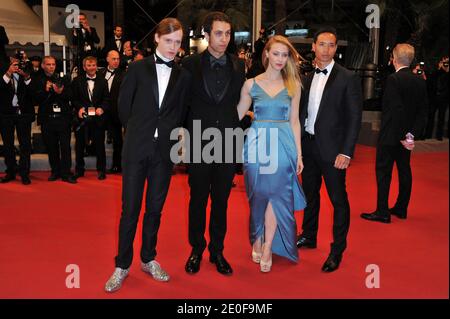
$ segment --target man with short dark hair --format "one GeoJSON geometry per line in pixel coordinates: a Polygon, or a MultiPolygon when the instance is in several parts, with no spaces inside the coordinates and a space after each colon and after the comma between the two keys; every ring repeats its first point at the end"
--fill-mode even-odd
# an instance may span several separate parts
{"type": "MultiPolygon", "coordinates": [[[[212,12],[206,16],[203,26],[208,43],[208,47],[203,53],[190,56],[182,61],[183,66],[193,75],[189,92],[189,113],[187,121],[187,126],[191,137],[190,149],[193,154],[194,124],[201,122],[201,131],[211,128],[219,129],[224,137],[226,128],[234,129],[240,126],[236,107],[239,101],[241,89],[245,80],[245,71],[244,62],[233,55],[226,53],[232,31],[231,22],[228,16],[221,12],[212,12]]],[[[227,204],[235,171],[235,163],[225,163],[223,150],[220,163],[215,161],[211,163],[202,158],[198,164],[190,160],[188,167],[190,191],[189,216],[189,240],[192,250],[185,266],[186,273],[194,274],[199,271],[203,253],[207,244],[204,236],[206,224],[206,208],[209,196],[211,196],[211,210],[209,226],[210,240],[208,247],[210,254],[209,261],[215,264],[218,272],[225,275],[231,275],[233,270],[223,255],[225,237],[227,226],[227,204]]],[[[201,141],[202,150],[209,141],[201,141]]]]}
{"type": "Polygon", "coordinates": [[[322,268],[322,272],[332,272],[339,268],[343,253],[347,245],[347,235],[350,223],[350,207],[346,190],[346,171],[353,155],[361,124],[362,110],[362,95],[359,77],[354,73],[335,63],[334,58],[337,48],[337,35],[334,28],[327,27],[320,30],[315,34],[312,49],[315,53],[315,60],[317,68],[307,76],[304,84],[305,88],[301,98],[300,117],[302,132],[302,149],[304,168],[302,174],[303,186],[307,201],[307,206],[304,210],[303,231],[297,242],[297,248],[316,248],[320,205],[320,191],[323,177],[329,197],[334,208],[333,233],[333,240],[330,253],[322,268]]]}
{"type": "Polygon", "coordinates": [[[35,113],[32,101],[31,76],[19,68],[19,60],[15,58],[11,58],[9,67],[0,79],[0,129],[4,147],[6,170],[6,175],[0,180],[3,184],[16,179],[17,170],[21,177],[22,184],[27,185],[31,183],[29,176],[30,170],[31,142],[31,124],[35,119],[35,113]],[[19,165],[17,168],[14,143],[14,137],[16,131],[20,148],[20,158],[19,165]]]}

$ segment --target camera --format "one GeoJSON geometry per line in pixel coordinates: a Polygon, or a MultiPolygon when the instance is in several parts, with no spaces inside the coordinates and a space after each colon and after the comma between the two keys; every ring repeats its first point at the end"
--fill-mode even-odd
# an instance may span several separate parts
{"type": "Polygon", "coordinates": [[[33,65],[32,65],[31,61],[25,60],[25,52],[22,50],[17,50],[14,56],[14,58],[18,60],[18,66],[20,70],[27,74],[31,74],[33,69],[33,65]]]}
{"type": "Polygon", "coordinates": [[[54,84],[59,88],[61,88],[63,86],[63,82],[64,78],[58,73],[56,72],[51,76],[50,81],[54,84]]]}

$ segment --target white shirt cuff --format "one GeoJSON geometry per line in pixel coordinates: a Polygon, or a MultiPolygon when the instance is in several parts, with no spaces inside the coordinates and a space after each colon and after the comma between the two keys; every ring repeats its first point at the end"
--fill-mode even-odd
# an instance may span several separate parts
{"type": "Polygon", "coordinates": [[[342,154],[338,154],[341,155],[349,159],[351,159],[351,157],[341,153],[342,154]]]}
{"type": "Polygon", "coordinates": [[[9,83],[11,79],[5,74],[4,73],[3,79],[7,85],[8,83],[9,85],[9,83]]]}

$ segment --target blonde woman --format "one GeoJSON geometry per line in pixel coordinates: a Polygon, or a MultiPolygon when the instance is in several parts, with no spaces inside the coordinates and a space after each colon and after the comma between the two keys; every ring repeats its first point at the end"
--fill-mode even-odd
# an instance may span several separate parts
{"type": "Polygon", "coordinates": [[[270,272],[272,264],[272,252],[294,262],[298,262],[298,254],[296,244],[296,224],[293,211],[303,209],[305,205],[305,199],[297,175],[301,173],[303,167],[300,141],[299,104],[301,92],[301,85],[298,70],[298,55],[295,49],[285,37],[276,35],[268,40],[262,55],[265,72],[252,79],[247,80],[242,88],[238,111],[240,120],[244,116],[253,102],[254,106],[254,120],[248,133],[244,148],[244,170],[247,194],[250,206],[250,239],[252,246],[252,260],[259,264],[261,272],[270,272]]]}

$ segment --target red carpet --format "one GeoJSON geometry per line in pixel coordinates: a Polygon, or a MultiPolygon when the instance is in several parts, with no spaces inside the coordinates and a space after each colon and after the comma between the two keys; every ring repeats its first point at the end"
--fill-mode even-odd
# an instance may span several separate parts
{"type": "MultiPolygon", "coordinates": [[[[48,172],[32,173],[32,185],[24,186],[18,181],[0,185],[0,298],[296,298],[449,298],[449,188],[448,153],[420,153],[412,155],[413,175],[413,192],[407,221],[394,218],[390,225],[366,222],[358,216],[363,211],[372,211],[375,206],[376,189],[374,168],[375,148],[359,146],[354,160],[348,172],[348,188],[352,217],[348,247],[339,271],[329,274],[320,273],[320,268],[327,256],[331,239],[332,211],[324,188],[317,250],[300,251],[301,261],[296,265],[275,256],[272,273],[262,274],[251,260],[248,238],[248,220],[249,212],[242,176],[237,177],[238,186],[233,190],[229,203],[229,215],[225,254],[236,272],[229,278],[218,274],[205,253],[200,272],[192,277],[184,272],[184,264],[190,252],[187,236],[188,185],[186,175],[174,175],[164,211],[159,237],[157,258],[172,277],[169,283],[158,283],[139,270],[140,225],[136,238],[134,263],[122,289],[113,295],[103,293],[103,287],[114,268],[121,200],[121,177],[109,175],[106,181],[97,181],[95,172],[90,172],[75,185],[58,182],[47,182],[48,172]],[[66,267],[70,264],[77,264],[80,270],[80,289],[67,289],[66,284],[66,267]],[[365,284],[368,274],[365,270],[370,263],[380,267],[380,289],[368,289],[365,284]]],[[[392,200],[396,200],[397,180],[395,175],[393,181],[392,200]]],[[[296,212],[298,227],[301,226],[302,212],[296,212]]]]}

